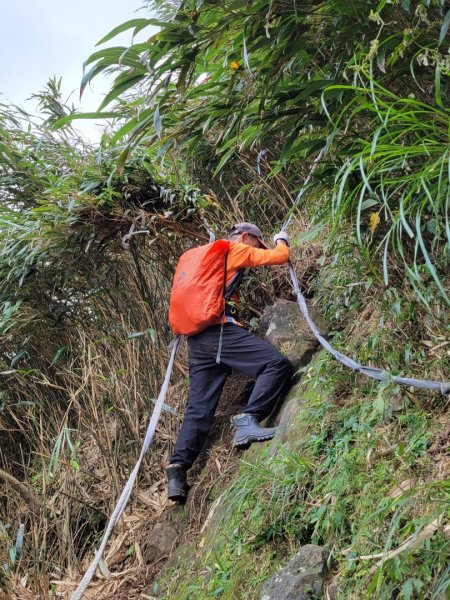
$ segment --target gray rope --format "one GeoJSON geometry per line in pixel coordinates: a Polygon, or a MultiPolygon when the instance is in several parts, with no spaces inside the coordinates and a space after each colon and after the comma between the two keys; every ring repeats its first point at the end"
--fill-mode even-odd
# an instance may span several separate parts
{"type": "Polygon", "coordinates": [[[163,384],[153,411],[138,460],[125,485],[114,510],[111,516],[101,543],[96,553],[94,558],[78,586],[72,595],[70,600],[80,600],[85,592],[95,573],[97,567],[102,559],[105,548],[111,534],[114,528],[124,511],[130,497],[140,466],[153,438],[165,399],[176,354],[181,337],[177,336],[173,344],[170,358],[163,384]]]}
{"type": "MultiPolygon", "coordinates": [[[[297,276],[290,261],[289,262],[289,269],[295,294],[301,311],[316,338],[324,348],[330,352],[337,360],[346,366],[364,375],[380,381],[392,381],[401,385],[433,390],[439,391],[443,395],[450,394],[450,382],[438,382],[413,378],[395,376],[384,370],[373,367],[361,365],[352,359],[334,349],[320,333],[309,314],[306,302],[299,288],[297,276]]],[[[308,184],[313,174],[323,157],[327,149],[326,144],[313,162],[310,172],[304,182],[302,188],[296,198],[290,211],[288,216],[281,229],[285,231],[291,222],[295,211],[306,190],[308,184]]]]}
{"type": "Polygon", "coordinates": [[[439,391],[443,395],[450,394],[450,382],[438,382],[413,378],[402,377],[393,375],[386,371],[378,368],[362,365],[355,361],[349,357],[334,349],[322,335],[313,321],[310,316],[305,299],[300,290],[297,276],[290,260],[288,264],[294,291],[301,311],[313,333],[322,346],[327,350],[340,362],[351,369],[364,375],[380,381],[392,381],[401,385],[419,388],[439,391]]]}
{"type": "Polygon", "coordinates": [[[209,235],[209,243],[213,243],[215,240],[215,235],[211,228],[206,220],[207,219],[203,219],[204,226],[209,235]]]}

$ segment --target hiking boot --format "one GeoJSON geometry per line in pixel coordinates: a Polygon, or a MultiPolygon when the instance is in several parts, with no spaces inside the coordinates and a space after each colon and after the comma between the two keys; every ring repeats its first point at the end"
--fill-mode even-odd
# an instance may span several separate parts
{"type": "Polygon", "coordinates": [[[243,413],[232,418],[232,421],[236,428],[235,439],[234,437],[233,446],[237,449],[246,449],[254,442],[261,442],[271,440],[274,436],[275,432],[275,428],[268,428],[260,426],[257,417],[253,415],[243,413]]]}
{"type": "Polygon", "coordinates": [[[166,469],[168,480],[168,499],[174,501],[183,502],[187,499],[187,494],[190,488],[187,482],[187,475],[186,468],[180,464],[171,464],[166,469]]]}

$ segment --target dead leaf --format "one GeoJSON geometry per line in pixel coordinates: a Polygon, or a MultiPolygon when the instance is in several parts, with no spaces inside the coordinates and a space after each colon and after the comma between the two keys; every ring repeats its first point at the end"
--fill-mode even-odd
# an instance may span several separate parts
{"type": "Polygon", "coordinates": [[[369,229],[371,230],[372,234],[380,223],[380,217],[378,212],[372,212],[369,218],[369,229]]]}
{"type": "Polygon", "coordinates": [[[415,480],[411,479],[407,479],[402,482],[391,491],[388,495],[388,497],[394,499],[399,497],[412,488],[415,483],[415,480]]]}
{"type": "Polygon", "coordinates": [[[217,498],[211,506],[211,507],[203,525],[200,531],[202,535],[211,521],[214,515],[215,511],[219,505],[221,500],[222,500],[223,494],[217,498]]]}

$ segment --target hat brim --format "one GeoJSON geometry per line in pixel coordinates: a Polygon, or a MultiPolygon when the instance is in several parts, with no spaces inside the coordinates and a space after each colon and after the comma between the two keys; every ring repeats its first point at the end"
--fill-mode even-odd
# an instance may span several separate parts
{"type": "Polygon", "coordinates": [[[268,245],[264,242],[262,238],[255,236],[258,240],[260,245],[263,249],[269,249],[268,245]]]}

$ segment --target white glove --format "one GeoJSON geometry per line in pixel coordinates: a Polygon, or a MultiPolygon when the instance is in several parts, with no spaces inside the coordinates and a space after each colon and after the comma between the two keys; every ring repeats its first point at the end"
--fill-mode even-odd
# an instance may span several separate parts
{"type": "Polygon", "coordinates": [[[281,240],[285,242],[288,247],[289,245],[289,238],[286,232],[285,231],[281,231],[275,235],[273,239],[274,241],[274,245],[275,245],[281,240]]]}

